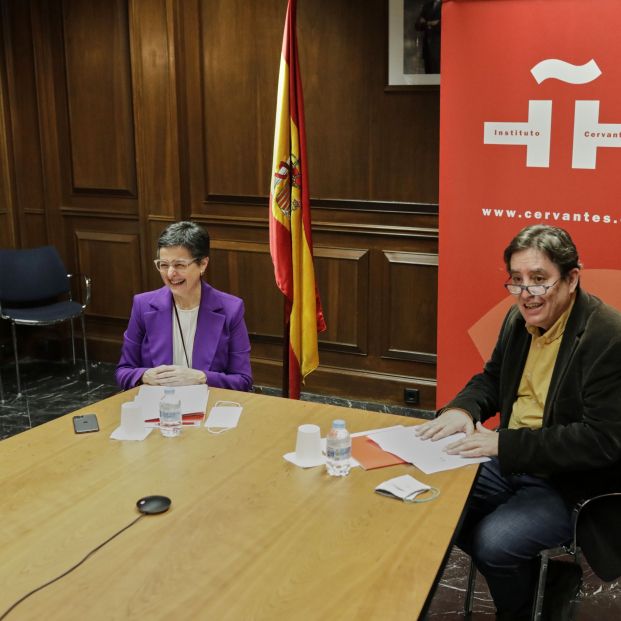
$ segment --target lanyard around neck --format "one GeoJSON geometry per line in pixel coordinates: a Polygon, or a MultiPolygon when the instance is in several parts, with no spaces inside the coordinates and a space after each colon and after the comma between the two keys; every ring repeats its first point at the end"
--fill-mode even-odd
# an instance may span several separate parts
{"type": "Polygon", "coordinates": [[[186,347],[182,329],[176,304],[173,300],[173,304],[176,320],[178,326],[184,353],[187,367],[190,368],[189,360],[186,347]]]}

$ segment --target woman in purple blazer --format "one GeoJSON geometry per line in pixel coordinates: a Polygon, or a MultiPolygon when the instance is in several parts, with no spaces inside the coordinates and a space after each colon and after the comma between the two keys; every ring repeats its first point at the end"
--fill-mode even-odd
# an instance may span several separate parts
{"type": "Polygon", "coordinates": [[[206,383],[211,386],[247,391],[252,387],[249,338],[244,319],[244,305],[241,299],[213,288],[202,280],[209,261],[209,237],[206,230],[193,222],[178,222],[167,227],[160,236],[158,243],[158,258],[154,261],[165,286],[160,289],[135,295],[128,327],[125,333],[121,356],[116,371],[116,381],[124,390],[140,384],[176,386],[206,383]]]}

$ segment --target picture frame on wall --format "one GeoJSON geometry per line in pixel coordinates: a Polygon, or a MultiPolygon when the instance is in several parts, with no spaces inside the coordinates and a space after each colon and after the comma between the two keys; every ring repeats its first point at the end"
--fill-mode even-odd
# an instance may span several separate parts
{"type": "Polygon", "coordinates": [[[406,90],[424,87],[431,90],[440,86],[440,46],[441,24],[441,0],[388,0],[388,81],[387,90],[406,90]]]}

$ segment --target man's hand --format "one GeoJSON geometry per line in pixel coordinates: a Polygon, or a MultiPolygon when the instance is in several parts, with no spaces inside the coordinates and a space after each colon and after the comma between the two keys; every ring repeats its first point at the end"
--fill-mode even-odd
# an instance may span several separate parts
{"type": "Polygon", "coordinates": [[[447,446],[445,450],[447,454],[453,455],[457,454],[463,457],[493,457],[498,455],[498,442],[499,438],[498,433],[487,429],[479,422],[477,422],[475,432],[460,440],[447,446]]]}
{"type": "Polygon", "coordinates": [[[474,432],[474,424],[471,417],[465,411],[456,409],[448,409],[437,418],[432,421],[415,427],[415,433],[422,439],[427,439],[438,440],[455,433],[462,432],[468,436],[474,432]]]}
{"type": "Polygon", "coordinates": [[[143,384],[167,386],[180,386],[201,384],[206,383],[206,378],[205,373],[199,370],[189,368],[176,365],[159,365],[161,366],[149,369],[143,374],[142,379],[143,384]]]}

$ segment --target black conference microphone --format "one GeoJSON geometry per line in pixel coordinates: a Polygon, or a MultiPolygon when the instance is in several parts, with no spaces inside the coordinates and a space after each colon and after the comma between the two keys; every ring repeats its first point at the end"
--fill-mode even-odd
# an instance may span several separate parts
{"type": "Polygon", "coordinates": [[[155,495],[151,495],[139,499],[136,504],[139,511],[144,514],[155,514],[162,513],[168,510],[171,504],[171,499],[165,496],[155,495]]]}

